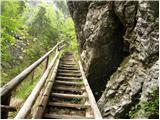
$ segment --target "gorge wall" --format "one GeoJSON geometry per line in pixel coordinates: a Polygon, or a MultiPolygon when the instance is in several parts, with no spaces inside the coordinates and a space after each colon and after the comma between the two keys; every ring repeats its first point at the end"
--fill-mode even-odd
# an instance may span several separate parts
{"type": "Polygon", "coordinates": [[[158,66],[159,52],[159,9],[158,2],[154,1],[87,1],[68,1],[68,6],[75,25],[79,47],[79,50],[85,71],[90,85],[95,96],[98,101],[99,107],[104,118],[156,118],[157,116],[146,112],[146,106],[145,102],[152,101],[153,96],[151,96],[155,90],[158,95],[158,82],[159,70],[158,66]]]}

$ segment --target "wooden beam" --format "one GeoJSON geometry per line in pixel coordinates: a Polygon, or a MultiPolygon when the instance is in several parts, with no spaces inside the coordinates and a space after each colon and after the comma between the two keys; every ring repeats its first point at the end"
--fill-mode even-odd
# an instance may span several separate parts
{"type": "Polygon", "coordinates": [[[82,78],[72,77],[68,77],[56,76],[56,80],[57,79],[61,80],[59,79],[68,80],[82,80],[82,78]]]}
{"type": "Polygon", "coordinates": [[[65,67],[78,67],[76,65],[72,65],[60,64],[60,66],[65,67]]]}
{"type": "Polygon", "coordinates": [[[61,59],[61,61],[65,61],[74,62],[72,59],[61,59]]]}
{"type": "Polygon", "coordinates": [[[44,72],[45,72],[48,66],[49,58],[49,56],[47,56],[46,60],[45,69],[44,67],[44,72]]]}
{"type": "Polygon", "coordinates": [[[56,87],[55,85],[54,89],[57,90],[69,91],[74,92],[74,91],[81,92],[85,91],[85,89],[83,88],[78,88],[66,87],[56,87]]]}
{"type": "MultiPolygon", "coordinates": [[[[6,94],[8,95],[3,96],[3,98],[1,98],[1,105],[9,106],[10,104],[11,97],[11,93],[6,94]]],[[[8,111],[2,111],[1,110],[0,115],[2,119],[7,119],[8,117],[8,111]]]]}
{"type": "Polygon", "coordinates": [[[67,98],[65,99],[70,98],[84,98],[88,96],[80,95],[70,94],[56,93],[51,93],[51,96],[61,98],[67,98]]]}
{"type": "Polygon", "coordinates": [[[15,107],[4,105],[0,105],[1,111],[10,111],[14,112],[17,111],[15,107]]]}
{"type": "MultiPolygon", "coordinates": [[[[86,111],[85,116],[88,117],[93,117],[93,112],[91,108],[92,107],[87,107],[89,108],[85,109],[86,111]]],[[[90,105],[88,100],[86,100],[85,105],[90,105]]]]}
{"type": "Polygon", "coordinates": [[[76,66],[78,64],[74,63],[61,62],[60,65],[67,65],[65,66],[69,65],[68,66],[72,65],[76,66]]]}
{"type": "Polygon", "coordinates": [[[72,73],[68,73],[58,72],[57,75],[67,76],[74,77],[81,77],[81,74],[77,73],[78,74],[72,73]]]}
{"type": "Polygon", "coordinates": [[[55,114],[51,113],[53,114],[46,114],[45,113],[44,118],[48,118],[52,119],[56,118],[57,119],[93,119],[93,117],[89,117],[91,118],[82,116],[74,115],[65,115],[61,114],[63,115],[59,114],[61,115],[55,114]]]}
{"type": "Polygon", "coordinates": [[[78,70],[68,70],[58,69],[58,72],[62,72],[66,73],[70,72],[75,73],[80,73],[80,71],[78,70]]]}
{"type": "Polygon", "coordinates": [[[39,102],[37,110],[33,116],[34,119],[42,119],[42,117],[44,113],[48,100],[50,93],[52,89],[52,88],[55,78],[56,75],[59,62],[59,58],[56,63],[53,71],[50,79],[48,82],[47,86],[42,97],[40,102],[39,102]]]}
{"type": "Polygon", "coordinates": [[[91,106],[89,105],[77,104],[64,102],[49,102],[48,104],[49,106],[60,107],[74,108],[79,108],[83,109],[88,108],[91,106]]]}
{"type": "Polygon", "coordinates": [[[49,56],[57,47],[59,45],[65,41],[60,41],[62,42],[56,43],[58,44],[54,47],[42,57],[35,62],[27,68],[21,72],[21,73],[11,80],[1,88],[0,89],[0,96],[1,98],[5,96],[5,95],[9,93],[25,79],[31,72],[49,56]]]}
{"type": "Polygon", "coordinates": [[[78,68],[71,68],[59,66],[60,69],[71,70],[78,70],[78,68]]]}
{"type": "Polygon", "coordinates": [[[83,83],[81,82],[72,82],[64,81],[56,80],[55,82],[59,84],[68,85],[83,85],[83,83]]]}
{"type": "Polygon", "coordinates": [[[57,52],[55,56],[51,62],[47,69],[39,81],[36,85],[31,93],[27,99],[18,113],[15,118],[16,119],[24,119],[27,115],[31,109],[33,105],[41,90],[41,89],[45,83],[46,80],[56,60],[59,54],[59,52],[57,52]]]}
{"type": "Polygon", "coordinates": [[[101,114],[99,110],[96,102],[94,96],[90,87],[88,83],[88,81],[83,70],[83,69],[82,65],[80,61],[78,61],[80,69],[80,70],[82,74],[83,81],[86,89],[86,91],[88,95],[89,101],[91,105],[92,110],[94,114],[94,117],[98,119],[102,119],[102,118],[101,114]]]}

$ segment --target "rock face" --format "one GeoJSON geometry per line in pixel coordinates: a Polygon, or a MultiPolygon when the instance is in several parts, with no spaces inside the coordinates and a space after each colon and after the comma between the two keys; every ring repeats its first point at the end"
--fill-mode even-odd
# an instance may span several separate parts
{"type": "Polygon", "coordinates": [[[159,71],[158,67],[159,49],[159,18],[159,9],[158,2],[154,1],[103,1],[99,2],[93,1],[87,2],[83,1],[83,2],[70,1],[68,4],[69,8],[75,24],[79,46],[81,56],[90,85],[95,95],[98,99],[102,90],[104,90],[102,95],[98,101],[99,107],[104,118],[130,118],[129,111],[137,105],[141,107],[134,114],[133,118],[148,118],[150,117],[145,111],[144,107],[142,103],[146,102],[150,100],[149,95],[154,89],[158,89],[158,81],[159,71]]]}
{"type": "Polygon", "coordinates": [[[69,2],[68,4],[75,23],[75,27],[77,32],[77,36],[82,60],[85,67],[86,74],[87,74],[90,85],[95,95],[98,97],[101,95],[101,92],[105,87],[107,80],[111,74],[115,71],[116,67],[120,64],[126,54],[125,50],[124,52],[123,33],[124,33],[123,26],[116,15],[115,15],[113,6],[113,2],[86,2],[82,1],[84,2],[69,2]]]}

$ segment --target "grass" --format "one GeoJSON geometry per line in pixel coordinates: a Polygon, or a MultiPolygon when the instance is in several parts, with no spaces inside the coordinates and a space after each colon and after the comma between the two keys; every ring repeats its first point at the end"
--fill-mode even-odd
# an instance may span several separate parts
{"type": "Polygon", "coordinates": [[[20,66],[20,65],[13,68],[3,70],[5,69],[2,69],[1,73],[2,71],[1,81],[0,82],[1,86],[2,86],[8,82],[15,76],[19,74],[24,68],[25,70],[26,65],[27,66],[29,65],[24,63],[20,66]]]}
{"type": "Polygon", "coordinates": [[[13,97],[19,98],[23,100],[26,99],[26,98],[31,92],[38,81],[42,73],[44,68],[43,69],[44,64],[43,66],[44,63],[41,64],[43,65],[38,66],[34,71],[34,75],[35,73],[33,80],[32,79],[32,73],[26,78],[25,79],[16,89],[13,94],[13,97]]]}
{"type": "MultiPolygon", "coordinates": [[[[30,94],[35,86],[39,80],[44,70],[44,67],[46,63],[46,61],[44,61],[40,66],[35,69],[35,73],[33,74],[35,74],[33,80],[32,79],[32,73],[14,90],[12,95],[11,104],[12,106],[17,108],[17,110],[18,112],[20,108],[26,99],[30,94]]],[[[11,69],[6,70],[6,69],[2,71],[2,76],[3,80],[1,80],[1,85],[3,85],[7,83],[8,81],[12,79],[12,77],[17,75],[21,72],[27,67],[25,66],[29,66],[29,64],[25,61],[23,61],[23,64],[19,65],[11,69]]],[[[10,117],[8,118],[14,118],[16,116],[17,112],[10,112],[9,115],[10,117]]],[[[49,62],[50,63],[54,56],[53,53],[50,57],[49,62]]],[[[51,71],[48,78],[50,77],[52,72],[51,71]]],[[[61,53],[59,54],[61,55],[65,52],[61,53]]],[[[68,50],[69,49],[65,50],[68,51],[68,50]]]]}
{"type": "Polygon", "coordinates": [[[15,97],[18,98],[25,99],[31,92],[38,81],[40,79],[37,79],[40,77],[38,77],[34,79],[33,78],[33,82],[29,80],[27,80],[24,82],[23,83],[21,86],[22,87],[20,87],[16,90],[16,94],[15,97]]]}
{"type": "MultiPolygon", "coordinates": [[[[35,69],[35,73],[33,74],[35,74],[33,80],[32,79],[32,73],[19,85],[13,93],[12,95],[11,104],[12,106],[17,108],[17,111],[19,111],[22,105],[30,94],[36,85],[43,73],[45,64],[46,64],[44,60],[44,62],[42,64],[35,69]]],[[[10,112],[9,115],[10,117],[8,118],[14,118],[16,116],[17,112],[10,112]]],[[[51,59],[53,58],[51,57],[50,57],[51,59]]],[[[51,61],[50,59],[49,61],[51,61]]],[[[50,77],[50,74],[49,75],[50,77]]]]}

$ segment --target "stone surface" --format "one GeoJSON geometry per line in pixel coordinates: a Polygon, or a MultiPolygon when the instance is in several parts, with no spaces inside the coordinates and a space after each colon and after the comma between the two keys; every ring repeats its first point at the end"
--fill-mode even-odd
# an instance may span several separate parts
{"type": "MultiPolygon", "coordinates": [[[[158,2],[154,1],[103,1],[99,2],[93,1],[87,2],[83,2],[69,1],[68,4],[75,24],[80,51],[81,56],[90,85],[95,95],[97,98],[102,94],[98,94],[103,90],[104,90],[102,95],[98,102],[99,107],[104,118],[129,118],[129,111],[132,109],[130,108],[135,106],[143,101],[148,101],[148,94],[152,92],[153,89],[158,88],[158,79],[159,71],[158,67],[159,55],[159,14],[159,6],[158,2]]],[[[148,117],[143,110],[139,110],[134,118],[146,118],[148,117]]]]}
{"type": "Polygon", "coordinates": [[[105,88],[105,85],[107,81],[106,79],[114,72],[116,68],[120,63],[125,55],[125,52],[123,52],[124,45],[122,41],[123,39],[123,29],[122,25],[116,16],[114,12],[113,6],[113,2],[104,2],[106,1],[100,2],[75,2],[71,1],[68,3],[69,9],[70,7],[71,14],[75,23],[75,27],[77,32],[77,36],[80,50],[81,56],[83,62],[83,66],[85,66],[85,70],[88,77],[89,82],[94,94],[97,98],[101,95],[101,91],[105,88]]]}

